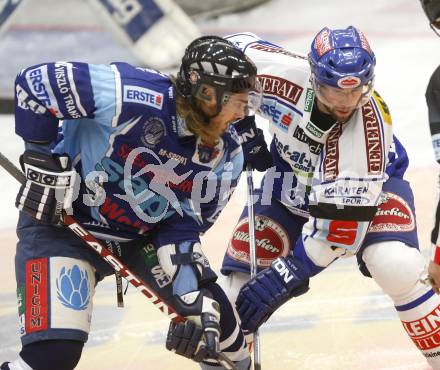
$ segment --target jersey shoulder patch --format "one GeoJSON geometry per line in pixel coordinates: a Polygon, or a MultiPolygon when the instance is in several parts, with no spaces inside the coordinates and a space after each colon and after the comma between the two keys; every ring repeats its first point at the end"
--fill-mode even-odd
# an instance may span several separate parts
{"type": "Polygon", "coordinates": [[[389,109],[387,105],[383,99],[378,93],[377,91],[374,91],[372,98],[376,104],[379,109],[382,119],[383,117],[384,122],[390,125],[392,125],[392,120],[391,115],[389,109]]]}

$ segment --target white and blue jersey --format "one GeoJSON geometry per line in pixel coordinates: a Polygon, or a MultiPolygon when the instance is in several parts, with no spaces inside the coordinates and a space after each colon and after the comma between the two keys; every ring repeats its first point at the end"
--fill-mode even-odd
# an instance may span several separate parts
{"type": "Polygon", "coordinates": [[[16,131],[25,141],[52,145],[55,152],[68,154],[82,179],[78,197],[74,203],[74,216],[88,229],[100,237],[124,241],[138,238],[160,223],[161,227],[161,244],[196,239],[212,225],[235,187],[243,165],[242,151],[233,129],[223,135],[215,147],[205,145],[185,128],[185,124],[176,113],[176,91],[169,77],[158,72],[136,67],[123,63],[114,63],[108,66],[69,62],[59,62],[38,65],[23,70],[16,79],[16,131]]]}
{"type": "MultiPolygon", "coordinates": [[[[274,170],[267,171],[261,190],[261,201],[256,206],[257,262],[261,268],[268,267],[277,256],[286,256],[293,248],[296,255],[302,254],[308,258],[300,259],[305,263],[322,268],[339,256],[356,254],[363,246],[373,241],[395,238],[398,232],[405,236],[398,236],[410,245],[417,246],[411,192],[408,185],[402,179],[408,165],[408,159],[405,149],[393,134],[392,120],[387,106],[376,90],[365,105],[355,110],[346,123],[333,122],[326,127],[314,106],[316,99],[311,80],[311,70],[307,57],[266,41],[251,33],[240,33],[226,38],[246,53],[256,65],[263,96],[258,113],[268,120],[269,131],[272,136],[271,150],[274,160],[274,170]],[[390,195],[390,189],[393,185],[398,193],[390,195]]],[[[247,271],[248,256],[246,252],[247,226],[244,212],[230,242],[223,266],[224,273],[232,270],[247,271]]]]}

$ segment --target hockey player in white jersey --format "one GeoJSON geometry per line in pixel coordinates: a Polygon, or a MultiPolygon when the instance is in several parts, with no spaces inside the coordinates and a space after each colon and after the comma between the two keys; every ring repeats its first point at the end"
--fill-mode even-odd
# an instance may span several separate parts
{"type": "Polygon", "coordinates": [[[273,139],[270,148],[276,166],[267,172],[261,187],[256,191],[258,198],[255,208],[255,222],[258,274],[250,280],[247,210],[242,216],[232,235],[222,266],[223,286],[236,307],[244,329],[254,332],[285,302],[308,291],[309,279],[341,257],[356,256],[362,273],[372,278],[392,300],[406,332],[434,369],[440,369],[440,299],[431,288],[419,281],[426,266],[418,247],[413,199],[410,185],[402,178],[409,163],[405,150],[393,134],[391,117],[387,105],[374,89],[375,56],[364,34],[353,26],[345,29],[323,28],[314,38],[308,56],[294,53],[249,33],[233,35],[227,38],[243,50],[258,66],[258,77],[263,89],[263,99],[259,113],[268,118],[273,139]]]}

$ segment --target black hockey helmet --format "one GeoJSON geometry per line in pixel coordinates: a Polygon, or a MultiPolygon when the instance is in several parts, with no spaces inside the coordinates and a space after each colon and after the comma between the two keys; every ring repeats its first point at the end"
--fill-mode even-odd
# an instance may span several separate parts
{"type": "Polygon", "coordinates": [[[214,88],[216,93],[217,107],[216,115],[219,113],[231,94],[236,93],[248,92],[255,89],[257,69],[254,63],[239,49],[231,42],[218,36],[203,36],[193,41],[186,49],[177,78],[176,84],[178,93],[186,98],[199,98],[204,99],[201,88],[204,84],[214,88]]]}
{"type": "Polygon", "coordinates": [[[420,0],[421,4],[426,15],[429,21],[431,26],[438,35],[439,35],[438,29],[439,31],[440,29],[440,0],[420,0]]]}

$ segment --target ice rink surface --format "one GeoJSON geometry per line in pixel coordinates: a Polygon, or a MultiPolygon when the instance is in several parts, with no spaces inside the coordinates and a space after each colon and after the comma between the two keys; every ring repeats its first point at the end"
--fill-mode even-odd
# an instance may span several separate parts
{"type": "MultiPolygon", "coordinates": [[[[416,199],[419,233],[423,254],[429,255],[429,235],[435,204],[437,169],[430,141],[424,94],[430,75],[440,63],[440,41],[431,30],[417,0],[323,1],[274,0],[264,6],[247,12],[198,23],[204,34],[225,34],[250,31],[292,50],[307,52],[313,36],[324,26],[343,28],[352,24],[364,31],[377,57],[376,88],[387,103],[391,111],[396,134],[408,150],[411,162],[407,177],[412,182],[416,199]]],[[[354,258],[339,261],[311,281],[311,292],[284,305],[262,329],[262,362],[264,370],[294,369],[357,370],[386,369],[430,369],[408,338],[398,319],[391,302],[370,279],[365,278],[358,272],[354,258]]],[[[128,288],[125,309],[117,309],[113,278],[107,278],[97,289],[91,335],[77,369],[82,370],[160,370],[197,369],[196,364],[165,351],[163,344],[168,323],[134,288],[128,288]]],[[[102,63],[117,60],[135,61],[128,53],[114,43],[111,36],[101,27],[90,27],[79,33],[73,28],[45,28],[42,23],[27,28],[22,25],[12,28],[0,41],[0,53],[4,67],[0,73],[0,88],[11,88],[15,72],[26,65],[51,60],[76,60],[102,63]],[[24,48],[19,40],[34,41],[24,48]]],[[[0,169],[0,361],[14,358],[19,348],[17,316],[13,267],[15,236],[14,229],[17,213],[13,205],[18,184],[0,169]]],[[[204,237],[204,248],[214,266],[218,268],[230,234],[245,201],[244,186],[241,186],[217,223],[204,237]]],[[[0,134],[1,152],[16,162],[23,145],[14,133],[12,116],[0,116],[0,134]]]]}

